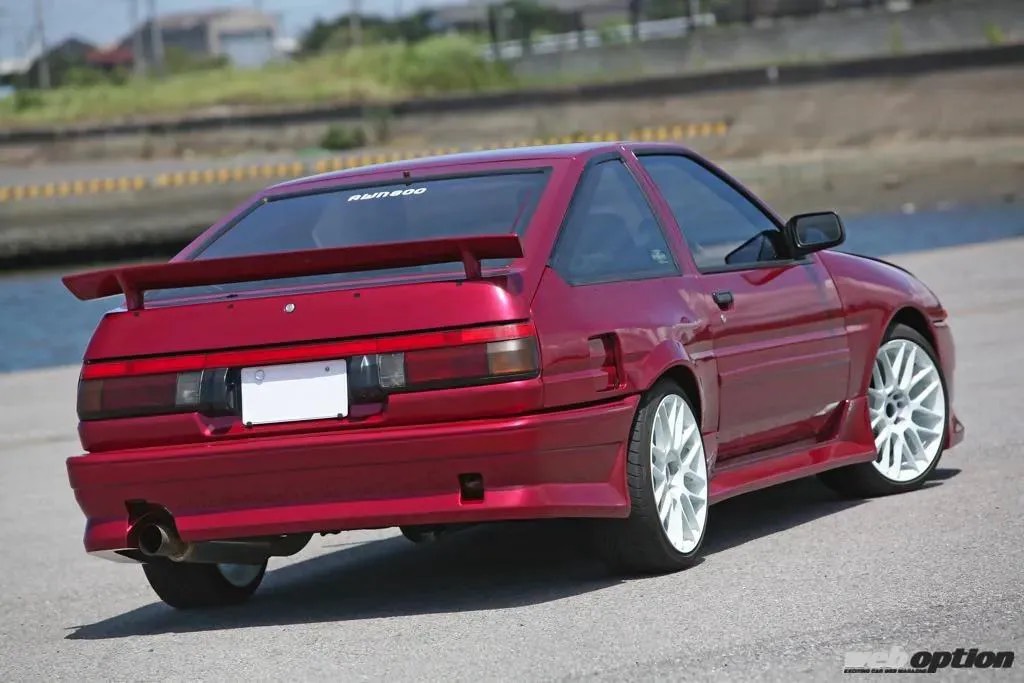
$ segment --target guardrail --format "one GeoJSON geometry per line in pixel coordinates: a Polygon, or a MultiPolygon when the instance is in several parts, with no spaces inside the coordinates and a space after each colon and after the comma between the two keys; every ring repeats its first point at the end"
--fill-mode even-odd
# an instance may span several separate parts
{"type": "Polygon", "coordinates": [[[673,141],[725,135],[730,127],[728,121],[690,123],[645,127],[627,131],[608,130],[542,138],[512,140],[485,145],[442,147],[417,150],[328,156],[306,161],[299,160],[288,162],[239,164],[217,168],[196,169],[147,175],[137,175],[49,182],[42,184],[0,186],[0,203],[29,200],[51,199],[208,185],[277,180],[395,161],[467,151],[568,143],[630,139],[645,141],[673,141]]]}

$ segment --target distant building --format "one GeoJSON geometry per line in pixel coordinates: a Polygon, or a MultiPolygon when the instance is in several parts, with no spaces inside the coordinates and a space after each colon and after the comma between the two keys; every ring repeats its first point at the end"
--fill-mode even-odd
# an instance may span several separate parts
{"type": "Polygon", "coordinates": [[[38,45],[33,46],[24,57],[0,61],[0,83],[9,84],[22,84],[32,86],[42,85],[41,77],[43,69],[44,56],[48,67],[51,85],[59,85],[67,69],[86,65],[86,56],[96,48],[94,44],[75,37],[70,37],[47,47],[45,54],[38,45]]]}
{"type": "MultiPolygon", "coordinates": [[[[156,21],[165,51],[175,48],[195,58],[226,57],[231,64],[240,68],[260,67],[277,56],[276,42],[278,29],[276,19],[272,16],[253,9],[234,8],[200,12],[178,13],[160,16],[156,21]]],[[[148,64],[154,61],[152,21],[146,21],[122,40],[119,47],[132,50],[137,34],[141,40],[141,53],[148,64]]]]}
{"type": "Polygon", "coordinates": [[[104,47],[95,49],[86,54],[85,59],[87,64],[91,67],[104,71],[130,70],[134,64],[134,55],[130,48],[118,46],[104,47]]]}

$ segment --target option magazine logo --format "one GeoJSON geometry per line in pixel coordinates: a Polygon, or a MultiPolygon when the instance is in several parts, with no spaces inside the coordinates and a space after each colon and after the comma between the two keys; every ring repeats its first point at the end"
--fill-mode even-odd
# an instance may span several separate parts
{"type": "Polygon", "coordinates": [[[946,669],[1008,669],[1013,667],[1015,655],[1013,651],[994,651],[976,647],[947,650],[920,650],[911,652],[896,644],[885,650],[871,651],[853,651],[845,653],[843,673],[933,673],[946,669]]]}

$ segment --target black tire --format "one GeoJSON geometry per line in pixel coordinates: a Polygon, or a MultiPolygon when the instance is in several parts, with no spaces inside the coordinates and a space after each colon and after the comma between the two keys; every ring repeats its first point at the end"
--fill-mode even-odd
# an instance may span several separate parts
{"type": "Polygon", "coordinates": [[[142,565],[145,575],[154,591],[166,604],[177,609],[190,609],[218,607],[242,603],[252,596],[262,581],[265,574],[267,563],[260,564],[258,574],[250,581],[244,585],[236,585],[228,581],[217,565],[201,563],[179,563],[168,560],[158,560],[142,565]]]}
{"type": "Polygon", "coordinates": [[[663,398],[671,393],[680,396],[695,414],[692,401],[678,385],[670,380],[664,378],[654,385],[642,398],[631,430],[627,454],[627,483],[631,504],[630,516],[626,519],[598,520],[591,527],[595,546],[600,556],[613,570],[623,573],[653,574],[678,571],[692,566],[698,562],[707,527],[706,519],[697,544],[690,552],[682,553],[672,545],[662,527],[652,484],[650,443],[655,414],[663,398]]]}
{"type": "MultiPolygon", "coordinates": [[[[889,495],[911,491],[920,488],[932,473],[941,459],[948,436],[948,418],[943,426],[939,451],[928,468],[914,479],[906,482],[895,482],[887,478],[878,471],[872,462],[860,463],[827,471],[818,475],[823,483],[841,495],[853,498],[862,498],[889,495]]],[[[949,396],[946,379],[933,346],[926,338],[914,329],[902,324],[896,324],[889,329],[882,341],[882,345],[894,339],[904,339],[914,342],[926,352],[934,363],[939,375],[946,404],[946,414],[949,415],[949,396]]]]}

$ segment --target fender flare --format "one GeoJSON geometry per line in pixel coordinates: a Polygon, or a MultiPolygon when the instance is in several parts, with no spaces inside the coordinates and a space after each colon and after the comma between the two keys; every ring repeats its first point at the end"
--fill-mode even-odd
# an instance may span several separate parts
{"type": "Polygon", "coordinates": [[[714,381],[715,368],[713,363],[704,364],[711,372],[710,382],[707,370],[702,371],[679,340],[663,340],[649,352],[631,380],[631,384],[641,392],[649,390],[658,380],[677,369],[681,369],[692,377],[697,395],[693,397],[698,403],[697,408],[701,417],[701,428],[704,433],[717,431],[718,421],[717,395],[713,390],[717,385],[714,381]]]}

